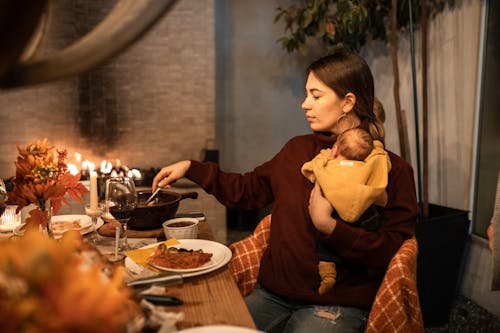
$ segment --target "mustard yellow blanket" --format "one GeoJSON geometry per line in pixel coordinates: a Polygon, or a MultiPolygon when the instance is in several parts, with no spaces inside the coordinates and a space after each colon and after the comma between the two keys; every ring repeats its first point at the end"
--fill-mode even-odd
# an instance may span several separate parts
{"type": "Polygon", "coordinates": [[[365,210],[373,204],[381,206],[385,206],[387,202],[387,196],[386,189],[388,181],[388,173],[391,168],[390,160],[381,141],[374,140],[374,148],[368,157],[364,161],[342,160],[334,160],[330,158],[329,150],[325,149],[320,152],[314,159],[304,164],[301,170],[303,175],[312,182],[318,182],[325,196],[330,202],[342,219],[348,222],[353,222],[357,221],[365,210]]]}

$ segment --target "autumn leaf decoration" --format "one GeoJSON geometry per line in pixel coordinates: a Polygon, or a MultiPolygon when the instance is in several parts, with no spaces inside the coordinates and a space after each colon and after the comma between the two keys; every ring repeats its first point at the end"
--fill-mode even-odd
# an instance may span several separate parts
{"type": "Polygon", "coordinates": [[[28,230],[23,237],[13,242],[0,242],[0,315],[1,332],[72,332],[115,333],[126,332],[125,327],[131,318],[140,315],[140,309],[134,301],[130,289],[123,286],[124,266],[111,267],[89,250],[85,250],[85,245],[79,233],[66,232],[60,240],[45,237],[39,232],[28,230]]]}
{"type": "Polygon", "coordinates": [[[83,197],[88,191],[84,185],[79,182],[81,174],[71,175],[65,162],[67,155],[66,150],[58,150],[48,145],[48,138],[41,141],[34,141],[24,148],[18,147],[19,155],[15,163],[16,169],[16,175],[14,181],[14,187],[11,192],[8,192],[8,199],[6,203],[18,205],[17,211],[30,204],[35,204],[38,208],[31,211],[26,221],[28,227],[36,226],[40,225],[46,229],[48,221],[48,213],[45,208],[46,202],[50,202],[54,215],[61,208],[63,203],[68,205],[70,204],[65,196],[66,193],[71,198],[79,202],[83,202],[83,197]]]}

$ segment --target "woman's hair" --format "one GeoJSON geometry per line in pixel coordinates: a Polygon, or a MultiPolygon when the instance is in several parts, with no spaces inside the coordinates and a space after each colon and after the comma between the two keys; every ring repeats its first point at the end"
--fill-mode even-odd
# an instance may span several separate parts
{"type": "Polygon", "coordinates": [[[307,69],[307,73],[313,72],[315,76],[334,91],[340,98],[344,98],[349,92],[356,96],[356,102],[353,109],[354,113],[362,122],[366,119],[369,123],[369,131],[373,138],[377,140],[383,141],[383,137],[380,137],[380,132],[379,127],[383,128],[382,122],[377,121],[374,111],[374,86],[372,73],[369,67],[363,58],[356,53],[340,50],[314,61],[307,69]]]}

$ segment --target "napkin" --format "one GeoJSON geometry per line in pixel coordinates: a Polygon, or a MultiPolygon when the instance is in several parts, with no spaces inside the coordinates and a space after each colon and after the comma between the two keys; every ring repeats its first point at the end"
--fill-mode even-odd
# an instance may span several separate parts
{"type": "MultiPolygon", "coordinates": [[[[147,266],[147,261],[151,254],[156,250],[158,246],[151,246],[153,247],[141,248],[132,250],[124,252],[125,255],[131,259],[136,263],[143,266],[147,266]]],[[[167,248],[169,246],[180,244],[178,240],[174,238],[171,238],[161,243],[166,244],[167,248]]]]}

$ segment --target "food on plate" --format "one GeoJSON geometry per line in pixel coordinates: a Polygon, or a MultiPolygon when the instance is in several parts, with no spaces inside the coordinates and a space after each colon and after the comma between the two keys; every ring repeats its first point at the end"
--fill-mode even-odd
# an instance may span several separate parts
{"type": "Polygon", "coordinates": [[[172,247],[168,248],[161,243],[148,260],[149,263],[156,266],[174,269],[190,269],[199,267],[205,264],[211,260],[213,254],[204,252],[202,249],[194,250],[188,250],[188,249],[172,247]]]}
{"type": "Polygon", "coordinates": [[[52,228],[53,232],[60,232],[70,230],[77,230],[81,229],[81,225],[80,220],[76,219],[77,220],[71,220],[67,221],[63,220],[59,221],[53,221],[52,224],[52,228]]]}

